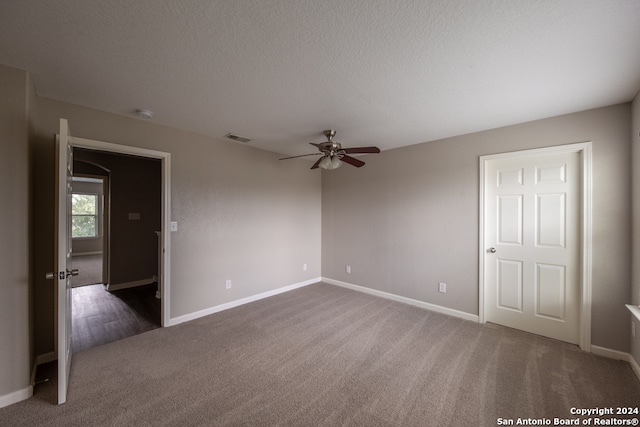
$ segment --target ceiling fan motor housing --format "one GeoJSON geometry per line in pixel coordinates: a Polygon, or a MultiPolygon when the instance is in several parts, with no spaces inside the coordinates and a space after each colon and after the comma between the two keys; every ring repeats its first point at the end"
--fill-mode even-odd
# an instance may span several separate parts
{"type": "Polygon", "coordinates": [[[337,142],[329,141],[330,142],[321,143],[319,148],[323,152],[330,155],[334,155],[339,154],[338,152],[342,149],[341,144],[337,142]]]}

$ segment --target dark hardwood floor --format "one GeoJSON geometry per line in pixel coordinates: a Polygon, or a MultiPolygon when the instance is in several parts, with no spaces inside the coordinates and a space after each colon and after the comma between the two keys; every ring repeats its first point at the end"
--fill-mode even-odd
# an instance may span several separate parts
{"type": "Polygon", "coordinates": [[[101,284],[72,288],[72,351],[77,352],[161,327],[160,315],[160,300],[155,297],[157,285],[153,284],[110,292],[101,284]]]}

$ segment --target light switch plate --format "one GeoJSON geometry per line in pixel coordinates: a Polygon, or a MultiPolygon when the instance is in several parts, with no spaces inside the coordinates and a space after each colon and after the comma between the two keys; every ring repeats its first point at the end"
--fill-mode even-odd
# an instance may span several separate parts
{"type": "Polygon", "coordinates": [[[176,221],[172,221],[171,223],[170,221],[170,231],[173,232],[178,231],[178,223],[176,221]]]}

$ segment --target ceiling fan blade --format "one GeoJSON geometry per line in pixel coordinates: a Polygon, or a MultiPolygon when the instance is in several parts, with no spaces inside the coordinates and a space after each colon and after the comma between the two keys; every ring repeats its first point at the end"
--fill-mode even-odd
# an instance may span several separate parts
{"type": "Polygon", "coordinates": [[[362,147],[348,148],[341,150],[348,154],[371,153],[380,153],[380,149],[378,147],[372,146],[370,147],[362,147]]]}
{"type": "Polygon", "coordinates": [[[323,153],[313,153],[312,154],[308,154],[302,155],[288,157],[278,159],[281,160],[296,158],[308,156],[314,156],[322,154],[323,153]]]}
{"type": "Polygon", "coordinates": [[[325,157],[324,156],[322,157],[316,161],[312,167],[311,168],[311,169],[315,169],[318,168],[320,163],[325,157]]]}
{"type": "Polygon", "coordinates": [[[340,158],[341,161],[351,164],[353,166],[358,167],[362,167],[366,163],[362,161],[353,157],[346,155],[345,155],[340,158]]]}

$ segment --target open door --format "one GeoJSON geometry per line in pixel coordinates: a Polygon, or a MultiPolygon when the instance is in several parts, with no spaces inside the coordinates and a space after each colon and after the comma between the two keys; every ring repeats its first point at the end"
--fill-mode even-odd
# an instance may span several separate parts
{"type": "Polygon", "coordinates": [[[56,212],[55,263],[57,271],[53,273],[49,273],[47,277],[55,280],[57,287],[56,309],[57,313],[57,346],[58,368],[58,405],[66,401],[72,355],[71,350],[71,289],[70,276],[79,274],[77,270],[72,270],[71,257],[71,208],[72,172],[73,165],[72,158],[72,148],[69,141],[70,137],[67,119],[60,119],[60,131],[57,141],[56,161],[57,165],[56,184],[56,212]]]}

